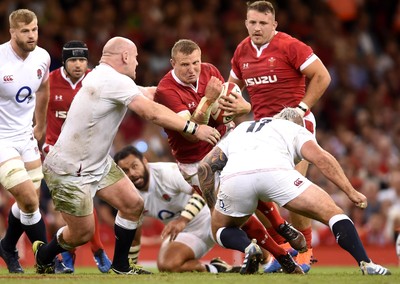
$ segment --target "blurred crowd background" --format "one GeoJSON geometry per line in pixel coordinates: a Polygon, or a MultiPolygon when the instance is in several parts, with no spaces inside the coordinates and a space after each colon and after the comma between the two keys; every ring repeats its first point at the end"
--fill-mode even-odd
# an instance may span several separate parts
{"type": "MultiPolygon", "coordinates": [[[[400,0],[278,0],[273,2],[277,11],[278,31],[286,32],[310,45],[327,67],[333,79],[329,88],[319,102],[312,108],[317,120],[317,138],[321,146],[330,152],[338,159],[354,186],[368,197],[369,205],[365,210],[357,209],[335,185],[327,181],[315,167],[311,166],[308,177],[326,190],[354,221],[362,239],[366,245],[392,245],[400,225],[400,0]]],[[[116,35],[127,37],[136,43],[139,52],[136,84],[146,86],[155,85],[170,68],[170,49],[179,38],[188,38],[197,42],[202,49],[202,60],[216,65],[227,80],[230,69],[230,60],[237,44],[248,35],[244,23],[246,12],[246,1],[238,0],[71,0],[24,0],[18,1],[2,0],[0,4],[0,43],[9,41],[8,16],[15,9],[28,8],[34,11],[39,19],[39,45],[50,53],[52,60],[51,70],[60,67],[62,46],[65,42],[76,39],[86,42],[89,48],[89,65],[94,68],[100,58],[103,46],[107,40],[116,35]]],[[[144,152],[149,161],[173,161],[164,132],[160,128],[142,121],[133,113],[128,113],[121,126],[114,143],[113,152],[129,144],[135,145],[144,152]]],[[[326,226],[314,222],[314,245],[335,243],[326,226]]],[[[6,194],[2,191],[3,218],[0,227],[4,227],[9,205],[6,194]]],[[[100,213],[102,222],[114,222],[104,213],[100,213]]],[[[241,119],[252,119],[250,115],[241,119]]]]}

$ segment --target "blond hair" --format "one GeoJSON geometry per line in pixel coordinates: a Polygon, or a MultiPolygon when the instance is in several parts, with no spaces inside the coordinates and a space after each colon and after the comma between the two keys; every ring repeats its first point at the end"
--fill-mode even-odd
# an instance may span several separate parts
{"type": "Polygon", "coordinates": [[[171,51],[171,58],[173,58],[175,57],[177,53],[182,53],[185,55],[189,55],[193,53],[193,51],[197,50],[201,51],[201,50],[198,44],[191,40],[187,39],[179,39],[174,45],[171,51]]]}
{"type": "Polygon", "coordinates": [[[14,11],[10,14],[9,19],[10,28],[17,28],[20,26],[17,24],[21,23],[23,23],[26,25],[31,23],[32,21],[37,20],[37,17],[35,13],[27,9],[19,9],[14,11]]]}

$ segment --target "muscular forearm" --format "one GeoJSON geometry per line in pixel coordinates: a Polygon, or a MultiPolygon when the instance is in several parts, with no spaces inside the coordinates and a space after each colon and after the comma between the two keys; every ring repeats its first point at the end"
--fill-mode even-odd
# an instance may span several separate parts
{"type": "Polygon", "coordinates": [[[345,175],[342,169],[336,159],[332,155],[327,152],[326,151],[322,158],[318,160],[315,164],[325,177],[327,178],[336,185],[348,196],[352,193],[354,189],[347,177],[345,175]]]}

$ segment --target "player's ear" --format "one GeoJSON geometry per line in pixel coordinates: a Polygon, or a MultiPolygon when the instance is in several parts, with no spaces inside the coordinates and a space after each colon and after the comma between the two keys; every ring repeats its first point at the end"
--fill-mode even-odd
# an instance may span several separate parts
{"type": "Polygon", "coordinates": [[[124,51],[124,53],[123,51],[121,55],[122,57],[122,61],[125,63],[129,62],[128,61],[129,54],[128,51],[124,51]]]}

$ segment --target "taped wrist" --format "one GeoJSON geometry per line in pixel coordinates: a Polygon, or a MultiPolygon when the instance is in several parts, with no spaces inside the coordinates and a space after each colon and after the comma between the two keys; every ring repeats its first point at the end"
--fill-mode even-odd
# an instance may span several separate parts
{"type": "Polygon", "coordinates": [[[138,260],[139,253],[140,251],[141,245],[139,244],[140,245],[131,246],[129,250],[128,258],[132,264],[137,264],[138,260]]]}
{"type": "Polygon", "coordinates": [[[199,194],[196,193],[192,195],[192,196],[189,200],[183,211],[181,212],[181,216],[182,216],[190,220],[192,220],[201,210],[205,205],[206,204],[205,201],[199,194]]]}
{"type": "Polygon", "coordinates": [[[201,124],[208,124],[213,104],[212,102],[205,97],[202,97],[197,107],[192,116],[193,117],[195,121],[199,122],[201,124]]]}
{"type": "Polygon", "coordinates": [[[185,128],[184,126],[183,132],[186,133],[194,135],[196,133],[198,126],[198,124],[189,120],[186,123],[185,128]]]}
{"type": "Polygon", "coordinates": [[[304,102],[300,102],[298,106],[296,107],[296,111],[303,117],[305,114],[309,109],[309,107],[304,102]]]}

